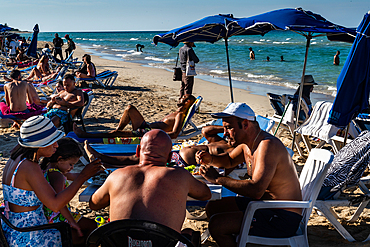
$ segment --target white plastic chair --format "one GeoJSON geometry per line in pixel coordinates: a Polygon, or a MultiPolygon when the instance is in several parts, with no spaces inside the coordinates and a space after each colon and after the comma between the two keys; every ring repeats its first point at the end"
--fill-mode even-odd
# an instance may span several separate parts
{"type": "Polygon", "coordinates": [[[253,201],[249,203],[244,215],[242,226],[238,238],[238,247],[245,247],[247,243],[251,243],[269,245],[279,245],[302,246],[308,246],[307,229],[307,223],[326,174],[327,171],[333,159],[333,155],[329,150],[316,149],[312,149],[301,173],[299,181],[301,186],[302,194],[302,201],[253,201]],[[289,238],[268,238],[249,235],[249,231],[254,213],[257,210],[263,208],[302,208],[302,221],[296,235],[289,238]]]}

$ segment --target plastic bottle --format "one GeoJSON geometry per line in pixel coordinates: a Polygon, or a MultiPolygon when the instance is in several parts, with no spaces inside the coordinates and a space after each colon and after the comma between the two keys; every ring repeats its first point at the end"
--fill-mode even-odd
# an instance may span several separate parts
{"type": "Polygon", "coordinates": [[[97,223],[97,227],[100,227],[106,223],[106,220],[101,216],[97,216],[95,219],[95,220],[97,223]]]}

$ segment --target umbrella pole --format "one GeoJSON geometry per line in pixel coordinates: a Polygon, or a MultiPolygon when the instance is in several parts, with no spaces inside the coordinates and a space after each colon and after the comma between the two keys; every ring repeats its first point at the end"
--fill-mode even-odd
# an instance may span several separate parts
{"type": "Polygon", "coordinates": [[[301,100],[303,92],[304,79],[307,61],[309,47],[310,45],[310,41],[312,38],[312,36],[310,32],[307,37],[306,35],[307,42],[306,40],[306,47],[304,63],[303,70],[302,74],[300,87],[298,100],[296,112],[296,120],[294,126],[293,135],[292,146],[291,148],[294,152],[294,146],[296,134],[295,136],[295,130],[297,129],[299,118],[300,108],[301,104],[301,100]]]}
{"type": "Polygon", "coordinates": [[[227,38],[223,39],[225,40],[225,45],[226,51],[227,61],[228,71],[229,81],[230,91],[231,99],[231,103],[234,103],[233,93],[232,82],[231,77],[230,64],[229,60],[228,47],[228,43],[227,38]]]}

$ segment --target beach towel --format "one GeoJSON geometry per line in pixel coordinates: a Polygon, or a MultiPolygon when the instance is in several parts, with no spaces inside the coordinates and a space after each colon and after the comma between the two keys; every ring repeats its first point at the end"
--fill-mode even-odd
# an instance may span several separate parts
{"type": "MultiPolygon", "coordinates": [[[[332,107],[332,103],[324,101],[320,101],[316,103],[310,116],[304,123],[297,128],[296,132],[305,135],[316,137],[332,145],[333,145],[331,138],[337,134],[339,128],[333,125],[328,123],[329,114],[332,107]]],[[[358,134],[353,124],[350,124],[349,134],[353,137],[356,137],[358,134]]]]}
{"type": "MultiPolygon", "coordinates": [[[[366,168],[370,162],[370,131],[363,131],[360,135],[341,149],[334,157],[332,164],[328,170],[327,174],[324,180],[322,188],[329,188],[331,193],[334,194],[338,191],[347,187],[357,185],[364,172],[366,168]]],[[[328,189],[326,192],[329,193],[328,189]]],[[[323,191],[319,192],[322,193],[323,191]]]]}
{"type": "Polygon", "coordinates": [[[312,113],[305,123],[302,124],[295,132],[305,135],[313,136],[325,141],[328,143],[331,143],[331,137],[335,136],[339,128],[333,125],[327,123],[327,122],[332,105],[332,103],[323,101],[318,101],[315,105],[312,113]]]}
{"type": "Polygon", "coordinates": [[[27,109],[26,111],[18,112],[11,112],[10,108],[6,104],[5,102],[0,102],[0,109],[3,116],[12,116],[18,119],[27,119],[32,116],[39,115],[44,113],[47,111],[45,107],[34,104],[36,103],[28,104],[27,102],[27,109]]]}

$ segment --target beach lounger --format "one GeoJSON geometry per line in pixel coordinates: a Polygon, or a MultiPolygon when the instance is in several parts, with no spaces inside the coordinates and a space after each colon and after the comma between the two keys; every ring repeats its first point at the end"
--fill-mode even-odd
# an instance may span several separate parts
{"type": "Polygon", "coordinates": [[[57,83],[58,80],[62,80],[64,76],[68,70],[68,67],[63,67],[58,73],[55,79],[50,80],[43,82],[37,83],[33,83],[33,86],[38,90],[46,97],[48,97],[48,94],[43,90],[46,88],[50,89],[53,92],[51,93],[56,93],[55,87],[57,83]]]}
{"type": "Polygon", "coordinates": [[[251,243],[267,245],[309,246],[307,234],[307,223],[324,179],[326,173],[333,159],[333,155],[329,150],[313,149],[310,154],[302,170],[299,180],[302,192],[302,201],[282,201],[278,200],[264,201],[253,201],[249,203],[246,211],[245,211],[242,225],[239,236],[237,237],[238,247],[245,247],[247,243],[251,243]],[[288,238],[268,238],[249,235],[249,231],[255,210],[265,208],[303,208],[301,224],[295,236],[288,238]]]}
{"type": "MultiPolygon", "coordinates": [[[[295,113],[293,110],[293,104],[289,102],[292,97],[289,95],[285,95],[281,96],[270,93],[268,93],[269,100],[271,105],[276,113],[271,117],[267,117],[273,120],[278,123],[278,124],[275,130],[275,135],[277,133],[277,129],[281,127],[288,131],[293,137],[294,133],[294,130],[296,118],[294,117],[295,113]]],[[[301,99],[301,110],[300,117],[307,119],[309,115],[309,108],[307,104],[304,99],[301,99]]],[[[298,152],[300,156],[303,156],[303,151],[300,146],[298,140],[296,140],[294,145],[298,152]]],[[[305,121],[303,120],[299,120],[298,123],[301,124],[305,121]]]]}
{"type": "Polygon", "coordinates": [[[340,216],[331,208],[340,206],[345,207],[354,207],[358,205],[354,213],[348,221],[349,222],[355,222],[368,204],[370,200],[370,192],[365,184],[370,179],[367,177],[362,177],[365,170],[369,165],[370,161],[370,131],[364,131],[355,139],[340,150],[335,156],[332,164],[327,173],[318,199],[315,204],[315,208],[321,212],[341,235],[344,238],[351,242],[356,241],[338,220],[340,220],[340,216]],[[345,190],[349,188],[353,190],[359,187],[362,193],[354,195],[345,190]]]}
{"type": "MultiPolygon", "coordinates": [[[[186,117],[183,124],[182,129],[179,135],[176,139],[173,140],[173,142],[177,142],[179,140],[183,140],[201,134],[201,127],[195,125],[191,120],[195,113],[197,111],[202,100],[202,96],[198,96],[193,104],[189,109],[186,117]],[[189,124],[191,127],[190,129],[186,129],[189,124]]],[[[135,140],[139,139],[136,137],[122,138],[118,137],[114,138],[80,138],[76,136],[73,132],[69,132],[67,136],[73,138],[82,143],[86,140],[90,143],[94,143],[117,144],[133,144],[131,140],[135,140]]]]}
{"type": "Polygon", "coordinates": [[[107,70],[98,74],[93,78],[76,78],[76,82],[80,81],[84,81],[88,82],[89,81],[94,83],[105,88],[106,87],[108,86],[111,87],[115,81],[118,75],[118,72],[114,71],[107,70]]]}
{"type": "MultiPolygon", "coordinates": [[[[332,106],[332,102],[319,101],[315,105],[311,114],[309,118],[294,131],[300,135],[309,153],[312,148],[310,142],[310,136],[313,137],[318,138],[322,141],[315,147],[320,148],[327,143],[331,145],[333,149],[334,153],[336,153],[340,150],[342,142],[344,141],[344,138],[337,136],[336,135],[339,129],[339,128],[333,125],[327,123],[332,106]]],[[[350,125],[349,134],[354,138],[358,136],[358,132],[352,123],[350,125]]]]}
{"type": "MultiPolygon", "coordinates": [[[[67,133],[71,132],[73,129],[73,123],[81,124],[84,131],[86,131],[85,125],[84,124],[83,119],[94,97],[93,91],[90,89],[82,89],[84,96],[84,106],[79,108],[75,113],[74,117],[72,119],[68,113],[68,120],[67,123],[64,124],[64,132],[67,133]]],[[[73,109],[68,109],[68,112],[69,112],[73,109]]]]}
{"type": "Polygon", "coordinates": [[[174,140],[175,142],[179,140],[189,139],[190,138],[198,135],[201,134],[201,127],[196,126],[192,121],[192,118],[194,115],[198,110],[201,103],[203,99],[201,96],[198,96],[193,104],[189,109],[185,118],[184,122],[182,126],[182,129],[177,138],[174,140]],[[187,127],[190,126],[190,129],[187,127]]]}
{"type": "Polygon", "coordinates": [[[355,119],[353,121],[356,127],[361,131],[370,130],[370,114],[366,113],[359,113],[355,119]]]}

